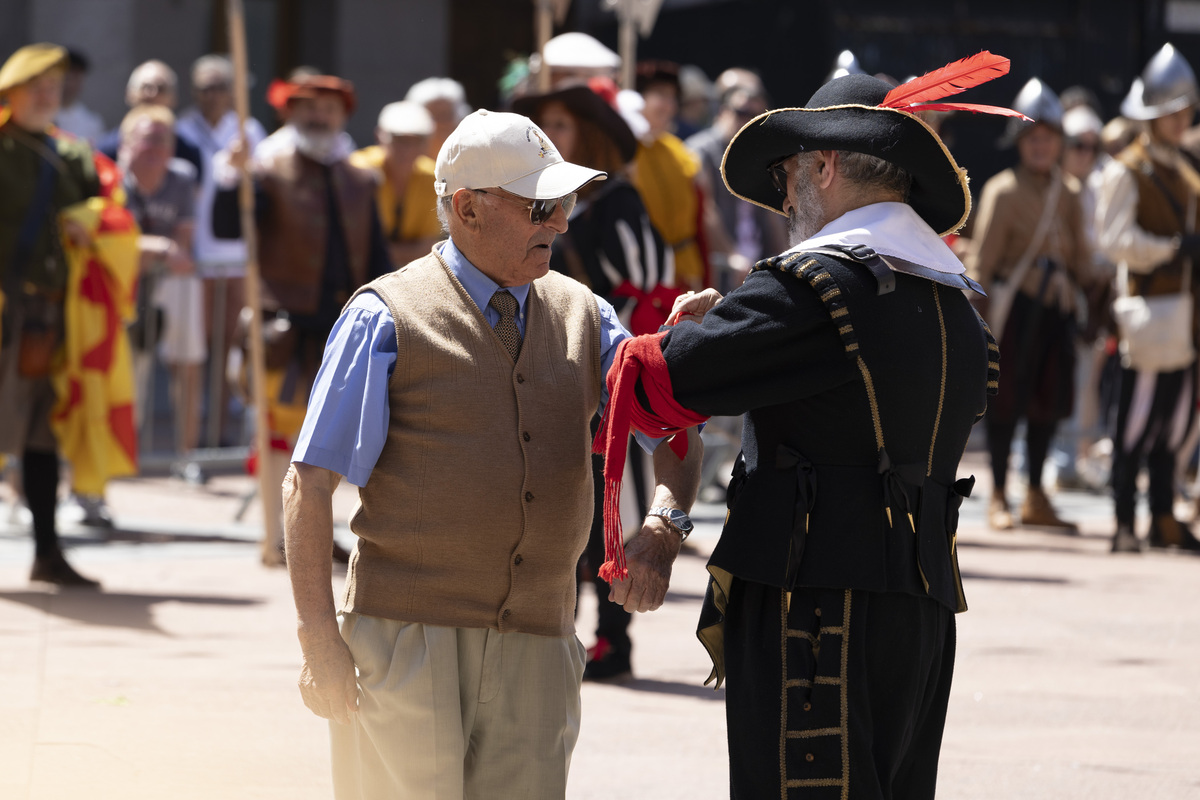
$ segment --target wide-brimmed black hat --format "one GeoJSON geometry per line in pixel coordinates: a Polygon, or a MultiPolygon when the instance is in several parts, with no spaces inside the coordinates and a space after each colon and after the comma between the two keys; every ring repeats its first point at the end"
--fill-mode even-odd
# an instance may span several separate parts
{"type": "Polygon", "coordinates": [[[514,112],[532,118],[543,104],[556,101],[561,103],[577,116],[590,120],[614,141],[625,164],[633,160],[637,151],[637,140],[629,126],[617,110],[587,84],[577,84],[544,94],[523,96],[513,99],[511,105],[514,112]]]}
{"type": "Polygon", "coordinates": [[[911,111],[880,106],[893,87],[885,81],[866,74],[852,74],[830,80],[812,96],[805,107],[771,110],[751,120],[730,141],[722,163],[722,176],[733,195],[782,214],[784,197],[773,186],[768,169],[772,164],[795,153],[822,150],[844,150],[864,153],[889,161],[906,170],[913,178],[908,203],[940,236],[955,231],[966,221],[971,204],[966,172],[958,164],[933,129],[911,111]]]}

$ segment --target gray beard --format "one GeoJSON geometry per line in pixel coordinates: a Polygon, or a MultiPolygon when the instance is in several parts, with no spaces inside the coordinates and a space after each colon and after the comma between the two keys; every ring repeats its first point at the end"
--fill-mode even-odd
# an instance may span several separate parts
{"type": "Polygon", "coordinates": [[[820,196],[812,182],[802,180],[796,186],[796,201],[788,218],[788,247],[793,247],[810,238],[822,228],[825,215],[820,196]]]}
{"type": "Polygon", "coordinates": [[[296,146],[301,153],[321,163],[330,163],[336,150],[338,139],[338,132],[332,132],[322,131],[318,132],[295,128],[296,146]]]}

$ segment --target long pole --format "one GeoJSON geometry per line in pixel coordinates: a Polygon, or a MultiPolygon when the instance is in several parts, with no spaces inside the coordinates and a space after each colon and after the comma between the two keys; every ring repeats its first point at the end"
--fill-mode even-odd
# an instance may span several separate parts
{"type": "Polygon", "coordinates": [[[545,62],[545,46],[551,37],[553,30],[553,15],[552,0],[535,0],[536,5],[535,10],[535,44],[540,57],[537,78],[537,90],[539,94],[546,94],[551,90],[550,71],[545,62]]]}
{"type": "MultiPolygon", "coordinates": [[[[272,484],[270,439],[265,384],[265,360],[262,335],[260,278],[257,257],[257,243],[254,202],[254,191],[249,158],[242,170],[239,191],[241,228],[247,251],[245,278],[246,305],[255,312],[250,316],[249,342],[252,396],[255,416],[255,446],[257,453],[259,496],[263,510],[262,562],[271,565],[282,563],[278,549],[280,521],[272,511],[276,505],[267,501],[272,492],[281,491],[279,486],[272,484]]],[[[248,147],[245,126],[249,116],[248,73],[244,12],[242,0],[227,0],[231,54],[234,67],[235,104],[239,120],[239,137],[243,147],[248,147]]]]}

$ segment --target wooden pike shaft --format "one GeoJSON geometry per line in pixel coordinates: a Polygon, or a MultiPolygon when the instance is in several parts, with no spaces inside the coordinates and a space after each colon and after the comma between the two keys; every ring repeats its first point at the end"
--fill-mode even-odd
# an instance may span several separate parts
{"type": "MultiPolygon", "coordinates": [[[[255,446],[257,453],[259,493],[263,514],[262,561],[268,564],[277,564],[281,561],[278,546],[282,538],[281,521],[274,512],[278,504],[271,501],[272,493],[282,492],[272,476],[270,434],[265,383],[266,374],[262,332],[260,275],[257,257],[257,234],[255,218],[253,181],[248,160],[242,171],[239,192],[242,234],[246,245],[247,259],[245,274],[245,303],[254,313],[250,316],[249,345],[252,395],[255,417],[255,446]]],[[[230,51],[234,67],[235,105],[239,120],[239,136],[244,147],[249,147],[245,127],[249,116],[248,69],[243,0],[227,0],[230,51]]]]}

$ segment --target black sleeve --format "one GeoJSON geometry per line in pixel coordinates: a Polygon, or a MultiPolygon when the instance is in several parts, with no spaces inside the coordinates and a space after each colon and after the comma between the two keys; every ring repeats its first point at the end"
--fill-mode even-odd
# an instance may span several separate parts
{"type": "Polygon", "coordinates": [[[195,166],[197,171],[196,176],[197,186],[202,183],[204,170],[203,157],[201,151],[197,145],[189,139],[181,135],[176,130],[176,141],[175,156],[187,161],[195,166]]]}
{"type": "MultiPolygon", "coordinates": [[[[213,235],[219,239],[238,239],[242,238],[239,192],[239,186],[229,189],[217,189],[214,196],[212,216],[213,235]]],[[[255,190],[255,213],[256,221],[260,226],[269,214],[270,198],[256,183],[255,190]]]]}
{"type": "Polygon", "coordinates": [[[391,262],[386,240],[384,236],[377,208],[374,200],[372,198],[370,212],[370,247],[368,265],[369,281],[395,270],[395,266],[391,262]]]}
{"type": "Polygon", "coordinates": [[[686,321],[675,326],[663,340],[663,353],[669,369],[674,395],[679,404],[705,415],[739,415],[753,408],[799,400],[859,378],[854,363],[847,357],[837,331],[822,302],[808,284],[794,276],[777,271],[763,270],[751,273],[743,285],[729,294],[705,316],[702,324],[686,321]]]}

